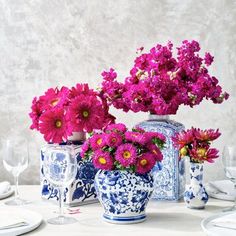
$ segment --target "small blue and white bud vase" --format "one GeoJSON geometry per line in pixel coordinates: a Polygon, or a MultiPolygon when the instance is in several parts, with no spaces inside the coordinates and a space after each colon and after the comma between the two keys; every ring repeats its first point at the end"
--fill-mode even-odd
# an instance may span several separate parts
{"type": "Polygon", "coordinates": [[[184,194],[184,199],[186,204],[188,208],[195,209],[204,209],[206,204],[208,201],[208,195],[203,185],[203,164],[199,163],[190,162],[190,184],[187,188],[184,194]]]}
{"type": "Polygon", "coordinates": [[[151,174],[149,173],[142,175],[128,171],[124,170],[117,170],[111,171],[99,170],[95,177],[95,187],[97,192],[98,198],[104,209],[103,219],[107,222],[117,224],[125,224],[138,223],[143,221],[146,219],[146,215],[145,210],[152,193],[154,189],[153,178],[151,174]]]}

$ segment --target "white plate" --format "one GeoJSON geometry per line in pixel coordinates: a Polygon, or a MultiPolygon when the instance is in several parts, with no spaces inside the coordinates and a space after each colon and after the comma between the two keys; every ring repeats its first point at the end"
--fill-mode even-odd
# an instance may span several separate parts
{"type": "Polygon", "coordinates": [[[213,225],[212,222],[214,220],[223,216],[231,215],[232,213],[236,218],[236,213],[231,212],[229,213],[223,213],[211,216],[211,217],[206,218],[201,222],[201,226],[204,232],[209,236],[235,236],[236,234],[236,230],[224,228],[218,227],[213,225]]]}
{"type": "Polygon", "coordinates": [[[3,199],[4,199],[10,196],[14,193],[14,190],[11,186],[8,191],[4,193],[0,194],[0,200],[3,199]]]}
{"type": "Polygon", "coordinates": [[[0,212],[1,216],[11,217],[11,215],[14,215],[14,217],[18,217],[22,219],[26,222],[28,223],[28,225],[9,229],[0,230],[0,235],[3,236],[14,236],[23,234],[31,231],[35,229],[40,225],[42,221],[42,217],[39,213],[24,209],[21,207],[0,207],[0,212]]]}

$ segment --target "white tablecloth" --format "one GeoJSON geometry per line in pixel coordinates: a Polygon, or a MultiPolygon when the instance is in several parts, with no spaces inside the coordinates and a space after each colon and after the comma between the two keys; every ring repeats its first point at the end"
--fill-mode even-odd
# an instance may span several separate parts
{"type": "MultiPolygon", "coordinates": [[[[46,223],[46,219],[56,216],[56,211],[58,211],[58,207],[50,201],[46,201],[41,199],[39,186],[26,186],[20,186],[20,194],[22,198],[29,200],[33,202],[23,207],[24,208],[38,212],[42,215],[44,220],[41,226],[37,229],[27,234],[27,235],[48,236],[46,235],[57,236],[119,236],[124,235],[135,236],[190,236],[198,236],[205,235],[201,228],[200,224],[203,219],[214,214],[221,212],[223,208],[232,204],[232,202],[220,201],[221,200],[210,199],[205,209],[206,210],[193,210],[186,208],[184,202],[176,202],[150,201],[147,208],[147,213],[148,217],[146,221],[138,224],[122,225],[116,225],[103,222],[101,217],[103,210],[99,203],[81,206],[79,206],[81,213],[72,216],[77,217],[78,223],[67,225],[51,225],[46,223]]],[[[7,199],[0,201],[1,206],[7,199]]]]}

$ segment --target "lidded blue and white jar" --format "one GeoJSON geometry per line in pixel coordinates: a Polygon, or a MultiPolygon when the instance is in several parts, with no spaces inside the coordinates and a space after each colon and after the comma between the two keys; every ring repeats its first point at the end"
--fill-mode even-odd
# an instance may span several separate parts
{"type": "Polygon", "coordinates": [[[199,163],[190,162],[190,184],[186,190],[184,194],[184,199],[186,203],[188,208],[197,209],[204,209],[206,204],[208,201],[208,195],[203,185],[203,164],[199,163]]]}
{"type": "Polygon", "coordinates": [[[117,170],[111,171],[99,170],[95,177],[95,186],[98,196],[100,203],[103,205],[104,209],[103,219],[108,222],[118,224],[126,224],[142,222],[146,219],[146,215],[145,210],[154,188],[152,175],[149,173],[142,175],[128,171],[117,170]]]}

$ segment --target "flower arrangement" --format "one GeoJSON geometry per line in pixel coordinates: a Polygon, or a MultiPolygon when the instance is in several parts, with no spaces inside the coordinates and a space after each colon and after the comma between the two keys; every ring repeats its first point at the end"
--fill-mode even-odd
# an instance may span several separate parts
{"type": "Polygon", "coordinates": [[[162,154],[160,150],[164,147],[165,141],[165,137],[161,134],[154,132],[146,132],[140,128],[136,128],[131,131],[128,131],[125,125],[120,123],[121,124],[112,124],[107,126],[102,133],[95,133],[83,144],[82,148],[81,155],[84,160],[91,160],[96,168],[104,170],[129,170],[140,174],[144,174],[148,172],[153,168],[155,164],[163,159],[162,154]]]}
{"type": "Polygon", "coordinates": [[[182,131],[172,138],[173,141],[175,146],[179,148],[179,153],[181,158],[188,156],[189,157],[191,162],[198,163],[202,163],[206,161],[212,163],[214,162],[214,159],[218,158],[218,150],[214,148],[210,148],[210,145],[212,141],[218,138],[221,134],[218,129],[216,130],[211,129],[205,130],[203,130],[195,128],[192,128],[186,131],[182,131]]]}
{"type": "Polygon", "coordinates": [[[70,89],[66,87],[58,88],[50,88],[41,96],[39,98],[35,97],[32,102],[31,112],[29,115],[32,121],[31,129],[35,129],[44,135],[44,139],[48,142],[59,143],[67,141],[67,138],[74,132],[91,132],[95,129],[101,129],[108,124],[114,122],[115,118],[108,113],[108,107],[106,101],[101,97],[99,93],[89,88],[88,84],[78,84],[70,89]]]}
{"type": "MultiPolygon", "coordinates": [[[[135,59],[133,68],[130,70],[130,74],[123,83],[117,81],[117,74],[111,67],[110,71],[105,71],[101,74],[103,78],[102,87],[103,96],[108,100],[109,104],[113,104],[118,109],[122,109],[126,112],[130,110],[137,112],[141,111],[159,115],[176,114],[180,105],[187,105],[191,107],[198,105],[204,99],[209,99],[216,103],[221,103],[230,96],[225,92],[223,92],[216,77],[211,76],[207,68],[213,63],[213,56],[209,53],[205,53],[204,57],[199,56],[200,46],[197,41],[189,41],[185,40],[180,47],[177,48],[177,57],[173,57],[173,44],[170,42],[165,46],[158,44],[147,53],[143,53],[135,59]]],[[[143,52],[143,46],[139,51],[143,52]]]]}

